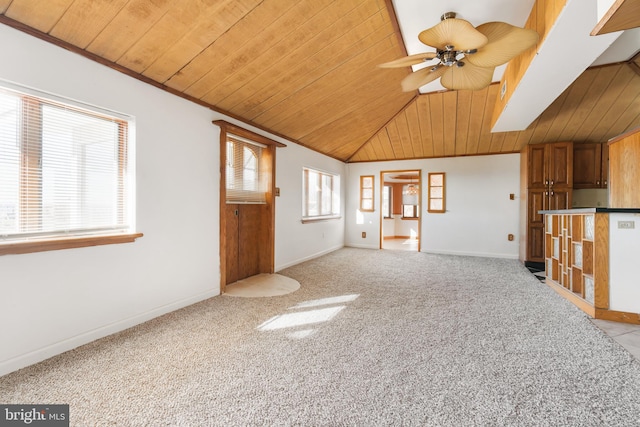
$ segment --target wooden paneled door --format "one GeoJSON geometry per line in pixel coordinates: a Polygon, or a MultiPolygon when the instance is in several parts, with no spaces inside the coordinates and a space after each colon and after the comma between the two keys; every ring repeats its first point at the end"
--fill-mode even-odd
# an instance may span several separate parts
{"type": "Polygon", "coordinates": [[[268,246],[272,244],[269,237],[271,233],[269,225],[271,218],[270,208],[265,204],[226,204],[225,214],[226,222],[226,231],[225,235],[226,247],[226,264],[225,268],[226,274],[226,285],[251,276],[265,272],[273,272],[271,264],[272,252],[268,246]]]}
{"type": "Polygon", "coordinates": [[[274,272],[275,212],[275,147],[284,147],[285,145],[223,121],[213,121],[221,128],[220,141],[221,175],[220,194],[220,293],[224,292],[226,285],[257,274],[274,272]],[[235,203],[227,200],[227,140],[233,138],[257,143],[263,147],[259,173],[265,175],[268,182],[264,192],[264,203],[235,203]]]}

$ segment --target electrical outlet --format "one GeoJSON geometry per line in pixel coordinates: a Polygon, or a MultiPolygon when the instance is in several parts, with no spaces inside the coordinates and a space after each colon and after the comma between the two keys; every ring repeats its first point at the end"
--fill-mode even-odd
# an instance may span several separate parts
{"type": "Polygon", "coordinates": [[[513,241],[514,239],[514,235],[512,234],[508,234],[508,239],[509,241],[513,241]]]}
{"type": "Polygon", "coordinates": [[[364,230],[362,233],[362,238],[366,238],[366,233],[364,230]]]}
{"type": "Polygon", "coordinates": [[[510,193],[509,198],[511,200],[515,200],[515,195],[514,193],[510,193]]]}
{"type": "Polygon", "coordinates": [[[618,221],[618,229],[634,229],[635,227],[635,221],[618,221]]]}

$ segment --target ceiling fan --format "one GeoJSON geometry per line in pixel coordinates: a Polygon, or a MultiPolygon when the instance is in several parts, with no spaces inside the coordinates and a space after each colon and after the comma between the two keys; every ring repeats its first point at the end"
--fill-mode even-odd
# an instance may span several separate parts
{"type": "Polygon", "coordinates": [[[400,82],[404,92],[409,92],[439,78],[442,86],[449,89],[474,90],[485,88],[491,83],[495,67],[504,64],[535,44],[539,37],[537,31],[516,27],[503,22],[488,22],[475,28],[466,20],[455,18],[456,12],[447,12],[441,16],[441,22],[434,26],[421,32],[418,37],[421,42],[436,49],[436,52],[427,52],[412,55],[378,65],[382,68],[398,68],[410,66],[435,59],[439,62],[413,72],[400,82]]]}

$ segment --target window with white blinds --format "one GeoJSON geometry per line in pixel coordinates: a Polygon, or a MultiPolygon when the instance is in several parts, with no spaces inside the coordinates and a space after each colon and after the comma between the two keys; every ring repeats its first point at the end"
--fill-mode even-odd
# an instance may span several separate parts
{"type": "Polygon", "coordinates": [[[303,168],[303,221],[325,219],[338,218],[340,214],[340,175],[328,173],[308,168],[303,168]]]}
{"type": "Polygon", "coordinates": [[[226,174],[225,172],[226,184],[226,197],[227,203],[266,203],[266,196],[269,178],[268,169],[264,164],[267,158],[263,155],[264,145],[233,135],[227,133],[226,174]]]}
{"type": "Polygon", "coordinates": [[[88,235],[108,235],[129,232],[132,226],[132,205],[130,201],[132,178],[128,165],[129,133],[133,123],[131,118],[37,92],[33,90],[2,84],[0,88],[0,243],[88,235]]]}

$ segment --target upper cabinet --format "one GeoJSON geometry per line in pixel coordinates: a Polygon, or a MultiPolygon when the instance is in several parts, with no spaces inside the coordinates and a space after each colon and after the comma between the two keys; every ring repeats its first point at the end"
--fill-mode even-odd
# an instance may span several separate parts
{"type": "Polygon", "coordinates": [[[608,185],[608,175],[609,153],[607,144],[590,143],[575,143],[573,150],[573,186],[575,189],[594,188],[606,188],[608,185]]]}
{"type": "Polygon", "coordinates": [[[557,143],[528,145],[528,188],[538,188],[548,190],[566,188],[571,188],[573,181],[573,142],[559,142],[557,143]]]}

